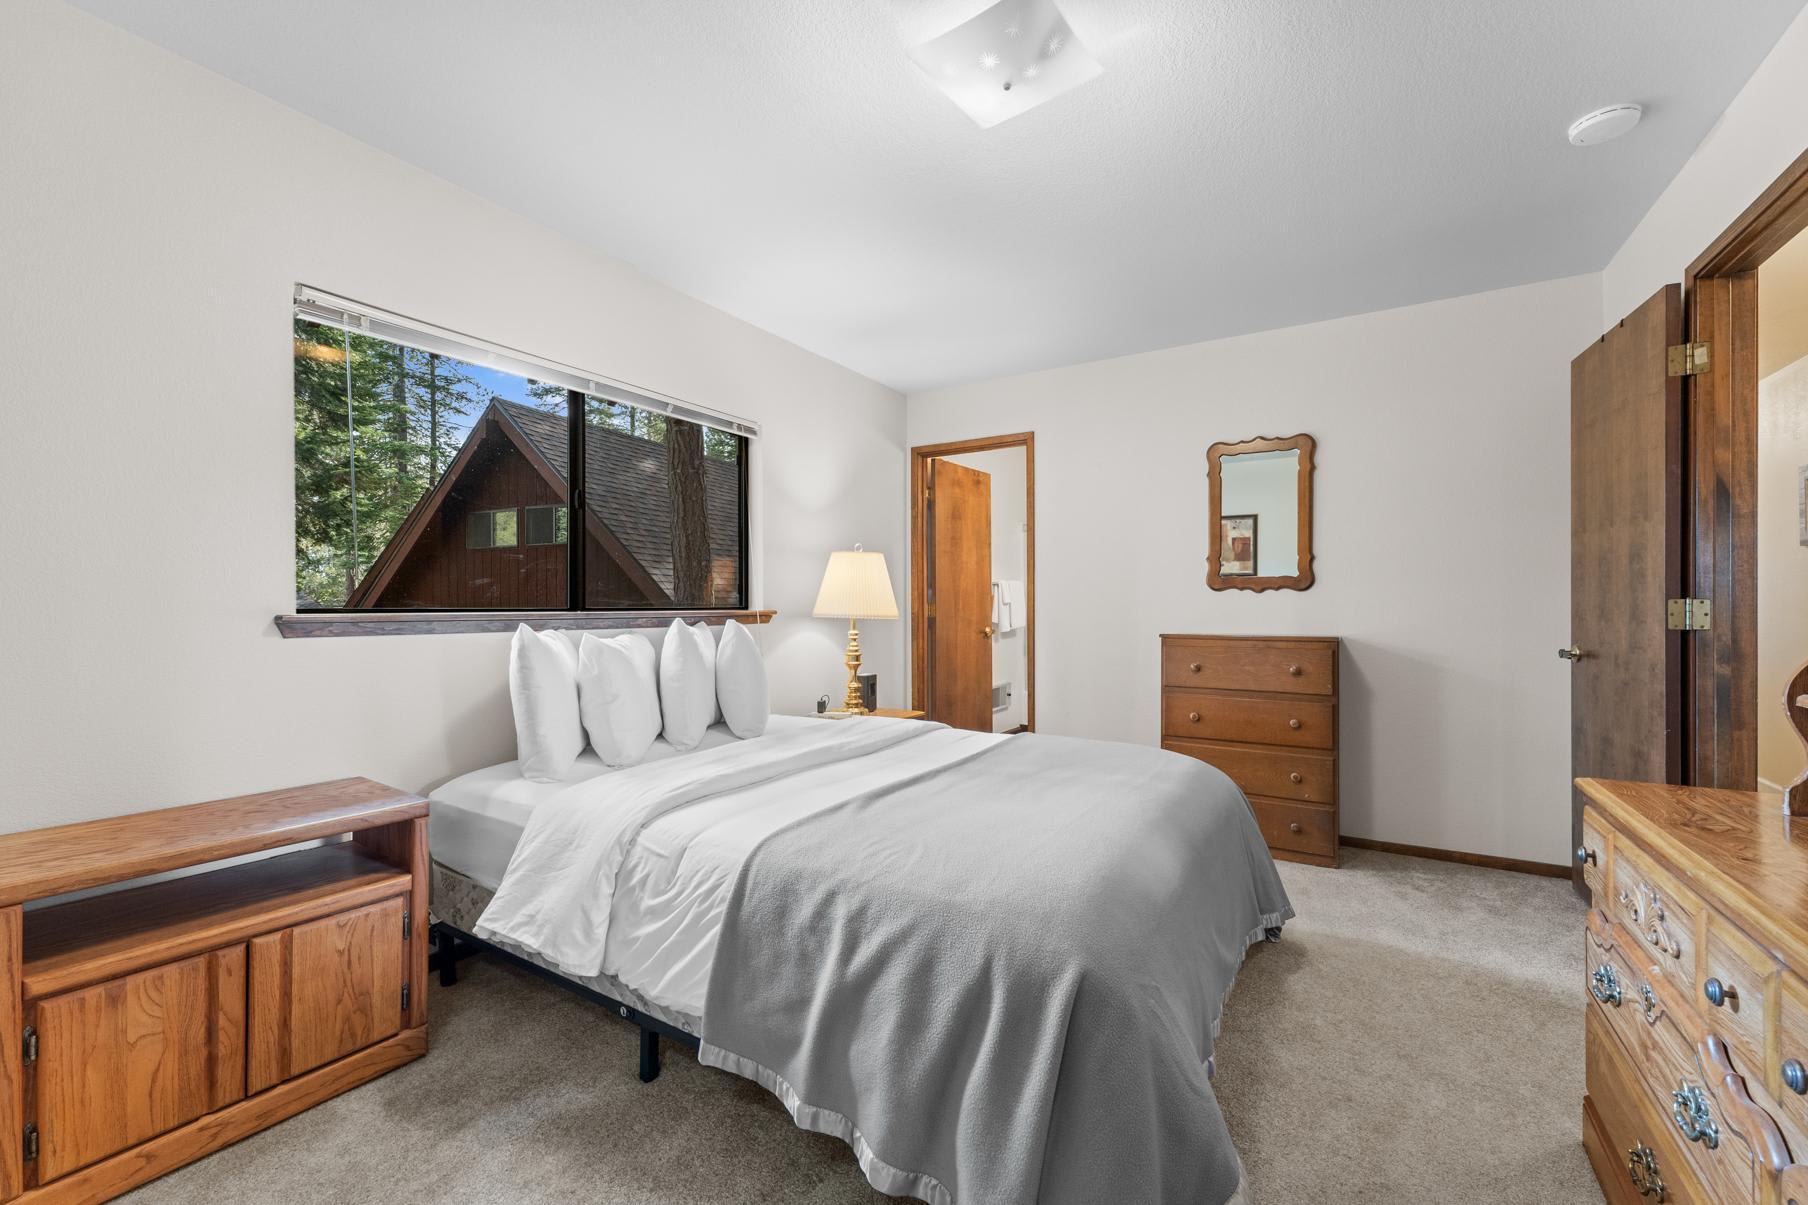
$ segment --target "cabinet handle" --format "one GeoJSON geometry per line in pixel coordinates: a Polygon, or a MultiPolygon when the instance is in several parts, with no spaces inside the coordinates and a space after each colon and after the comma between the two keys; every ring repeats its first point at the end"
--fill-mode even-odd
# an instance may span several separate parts
{"type": "Polygon", "coordinates": [[[1289,774],[1289,778],[1294,784],[1299,784],[1303,782],[1303,775],[1296,771],[1289,774]]]}
{"type": "Polygon", "coordinates": [[[1648,1146],[1640,1142],[1628,1151],[1627,1174],[1641,1197],[1654,1197],[1660,1202],[1664,1201],[1667,1189],[1660,1175],[1657,1160],[1648,1146]]]}
{"type": "Polygon", "coordinates": [[[1200,662],[1195,661],[1190,664],[1189,668],[1191,672],[1198,673],[1202,671],[1202,666],[1200,662]]]}
{"type": "Polygon", "coordinates": [[[1299,730],[1302,726],[1301,722],[1298,718],[1293,718],[1288,721],[1290,729],[1299,730]]]}
{"type": "Polygon", "coordinates": [[[1720,1133],[1719,1127],[1713,1120],[1708,1098],[1701,1088],[1684,1081],[1672,1094],[1672,1117],[1679,1131],[1691,1142],[1699,1142],[1708,1149],[1718,1149],[1720,1133]]]}
{"type": "Polygon", "coordinates": [[[1296,664],[1287,666],[1288,675],[1297,677],[1300,676],[1302,671],[1300,666],[1296,664]]]}
{"type": "Polygon", "coordinates": [[[1710,977],[1703,985],[1704,995],[1710,1004],[1717,1008],[1724,1007],[1729,1000],[1737,1000],[1738,992],[1734,986],[1723,983],[1718,977],[1710,977]]]}
{"type": "Polygon", "coordinates": [[[1188,712],[1188,717],[1190,721],[1196,723],[1200,721],[1201,715],[1196,711],[1188,712]]]}

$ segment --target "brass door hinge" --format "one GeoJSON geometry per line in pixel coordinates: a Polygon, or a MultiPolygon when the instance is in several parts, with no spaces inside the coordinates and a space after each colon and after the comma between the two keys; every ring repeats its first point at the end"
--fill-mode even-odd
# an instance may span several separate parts
{"type": "Polygon", "coordinates": [[[23,1065],[28,1066],[32,1065],[37,1061],[39,1043],[38,1034],[34,1027],[27,1026],[23,1032],[22,1057],[23,1065]]]}
{"type": "Polygon", "coordinates": [[[38,1159],[39,1151],[39,1135],[37,1125],[29,1124],[24,1127],[23,1138],[23,1162],[33,1162],[38,1159]]]}
{"type": "Polygon", "coordinates": [[[1667,350],[1667,374],[1672,377],[1692,376],[1707,371],[1710,365],[1710,345],[1705,342],[1689,342],[1671,346],[1667,350]]]}
{"type": "Polygon", "coordinates": [[[1667,629],[1676,631],[1709,630],[1712,626],[1712,615],[1711,600],[1699,598],[1676,598],[1667,601],[1667,629]]]}

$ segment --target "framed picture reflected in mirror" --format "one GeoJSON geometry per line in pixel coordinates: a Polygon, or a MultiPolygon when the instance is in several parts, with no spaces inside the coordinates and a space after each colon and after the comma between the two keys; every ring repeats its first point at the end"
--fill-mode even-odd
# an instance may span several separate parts
{"type": "Polygon", "coordinates": [[[1220,573],[1224,576],[1255,576],[1257,561],[1257,532],[1258,516],[1254,514],[1221,516],[1221,539],[1222,559],[1220,573]]]}

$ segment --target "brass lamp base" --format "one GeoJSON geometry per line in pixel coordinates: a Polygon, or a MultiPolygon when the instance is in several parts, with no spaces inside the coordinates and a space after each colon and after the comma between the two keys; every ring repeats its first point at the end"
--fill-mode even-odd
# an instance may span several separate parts
{"type": "Polygon", "coordinates": [[[864,704],[864,697],[858,679],[862,658],[856,620],[850,618],[849,634],[845,660],[849,673],[846,695],[842,710],[855,715],[871,714],[864,704]]]}

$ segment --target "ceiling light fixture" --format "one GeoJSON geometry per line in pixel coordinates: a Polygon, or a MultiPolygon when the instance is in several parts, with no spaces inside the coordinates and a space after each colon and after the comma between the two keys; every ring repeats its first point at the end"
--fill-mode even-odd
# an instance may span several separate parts
{"type": "Polygon", "coordinates": [[[986,129],[1085,83],[1102,73],[1103,67],[1078,40],[1053,0],[1002,0],[961,25],[910,50],[910,59],[978,125],[986,129]]]}
{"type": "Polygon", "coordinates": [[[1575,146],[1591,146],[1606,142],[1625,134],[1638,124],[1642,114],[1642,107],[1628,102],[1603,107],[1576,120],[1568,129],[1568,140],[1575,146]]]}

